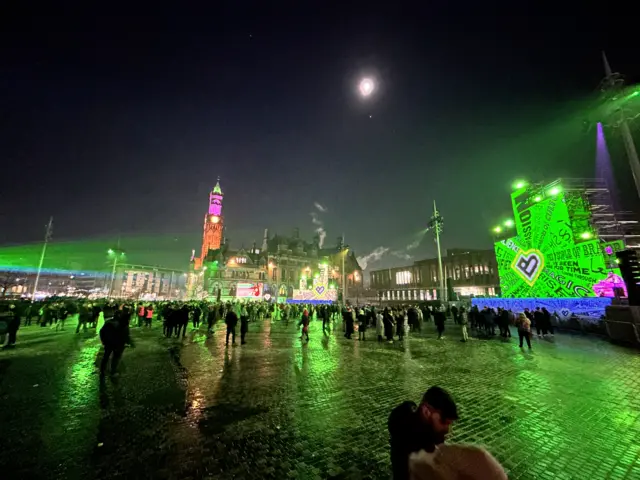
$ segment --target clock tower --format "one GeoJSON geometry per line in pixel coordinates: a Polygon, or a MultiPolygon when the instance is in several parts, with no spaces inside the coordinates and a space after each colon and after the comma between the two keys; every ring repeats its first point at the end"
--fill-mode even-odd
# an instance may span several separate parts
{"type": "Polygon", "coordinates": [[[200,269],[209,251],[219,249],[222,242],[224,221],[223,220],[222,209],[223,193],[221,189],[218,176],[217,182],[209,196],[209,203],[208,212],[205,216],[204,221],[204,229],[201,254],[200,258],[195,258],[195,268],[200,269]]]}

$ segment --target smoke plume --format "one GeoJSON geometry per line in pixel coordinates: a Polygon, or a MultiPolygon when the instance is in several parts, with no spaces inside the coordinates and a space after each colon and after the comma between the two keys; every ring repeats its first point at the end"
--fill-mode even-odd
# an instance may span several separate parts
{"type": "Polygon", "coordinates": [[[412,255],[402,251],[393,251],[392,250],[391,255],[395,256],[404,260],[410,260],[413,258],[412,255]]]}
{"type": "Polygon", "coordinates": [[[370,262],[374,262],[379,260],[383,255],[389,251],[389,248],[380,246],[378,247],[368,254],[363,256],[357,257],[358,263],[363,270],[365,270],[370,262]]]}
{"type": "Polygon", "coordinates": [[[326,235],[326,234],[325,230],[321,227],[318,227],[316,230],[317,234],[318,232],[319,240],[319,248],[322,248],[323,246],[326,235]]]}
{"type": "Polygon", "coordinates": [[[409,244],[406,248],[406,250],[412,250],[418,247],[420,244],[422,238],[420,238],[409,244]]]}
{"type": "MultiPolygon", "coordinates": [[[[312,219],[312,223],[316,226],[315,230],[318,234],[319,238],[319,247],[322,248],[326,237],[326,232],[324,229],[323,222],[319,218],[318,214],[315,211],[310,213],[312,219]]],[[[320,210],[321,205],[317,201],[314,205],[320,210]]],[[[327,211],[325,209],[320,211],[327,211]]]]}
{"type": "Polygon", "coordinates": [[[321,212],[323,213],[327,212],[327,208],[322,205],[318,202],[314,202],[314,206],[321,212]]]}

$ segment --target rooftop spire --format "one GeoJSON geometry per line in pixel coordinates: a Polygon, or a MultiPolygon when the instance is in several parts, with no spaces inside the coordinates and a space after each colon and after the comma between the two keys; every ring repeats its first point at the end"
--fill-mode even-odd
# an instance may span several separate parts
{"type": "Polygon", "coordinates": [[[220,178],[218,175],[217,180],[217,182],[213,190],[213,194],[214,193],[222,195],[223,193],[220,186],[220,178]]]}

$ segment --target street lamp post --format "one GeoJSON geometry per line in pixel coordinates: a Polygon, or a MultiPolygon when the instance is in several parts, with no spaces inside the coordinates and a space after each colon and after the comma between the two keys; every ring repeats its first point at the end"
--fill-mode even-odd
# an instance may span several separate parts
{"type": "Polygon", "coordinates": [[[359,305],[359,298],[360,288],[358,284],[359,280],[357,270],[353,272],[354,284],[355,289],[356,287],[356,305],[359,305]]]}
{"type": "Polygon", "coordinates": [[[345,266],[345,262],[346,250],[344,250],[344,246],[343,245],[342,260],[342,290],[343,304],[346,304],[346,291],[347,287],[346,285],[345,266]]]}
{"type": "Polygon", "coordinates": [[[443,222],[442,217],[437,210],[435,199],[433,203],[434,207],[434,212],[429,224],[429,227],[434,230],[437,247],[440,291],[440,296],[443,301],[446,302],[446,292],[444,284],[443,268],[442,263],[441,251],[440,242],[440,233],[442,232],[443,222]]]}
{"type": "Polygon", "coordinates": [[[52,225],[53,217],[50,217],[50,219],[46,229],[45,238],[42,250],[35,281],[31,298],[32,303],[35,302],[35,298],[41,274],[42,267],[44,262],[46,251],[48,243],[51,238],[52,230],[52,225]]]}
{"type": "Polygon", "coordinates": [[[109,291],[108,298],[111,298],[113,294],[113,290],[115,279],[117,264],[119,258],[124,256],[125,252],[119,248],[114,249],[109,249],[107,252],[109,256],[113,256],[113,262],[111,278],[110,286],[109,291]]]}
{"type": "Polygon", "coordinates": [[[341,257],[342,269],[342,296],[343,304],[346,304],[347,292],[347,281],[345,273],[345,258],[347,254],[349,247],[344,244],[344,237],[343,237],[341,257]]]}

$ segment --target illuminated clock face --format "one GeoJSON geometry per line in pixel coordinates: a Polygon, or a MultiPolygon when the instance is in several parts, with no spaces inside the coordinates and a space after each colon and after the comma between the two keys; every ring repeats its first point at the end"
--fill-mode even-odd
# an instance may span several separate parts
{"type": "Polygon", "coordinates": [[[210,222],[213,223],[219,223],[220,219],[219,217],[214,215],[210,217],[210,222]]]}

